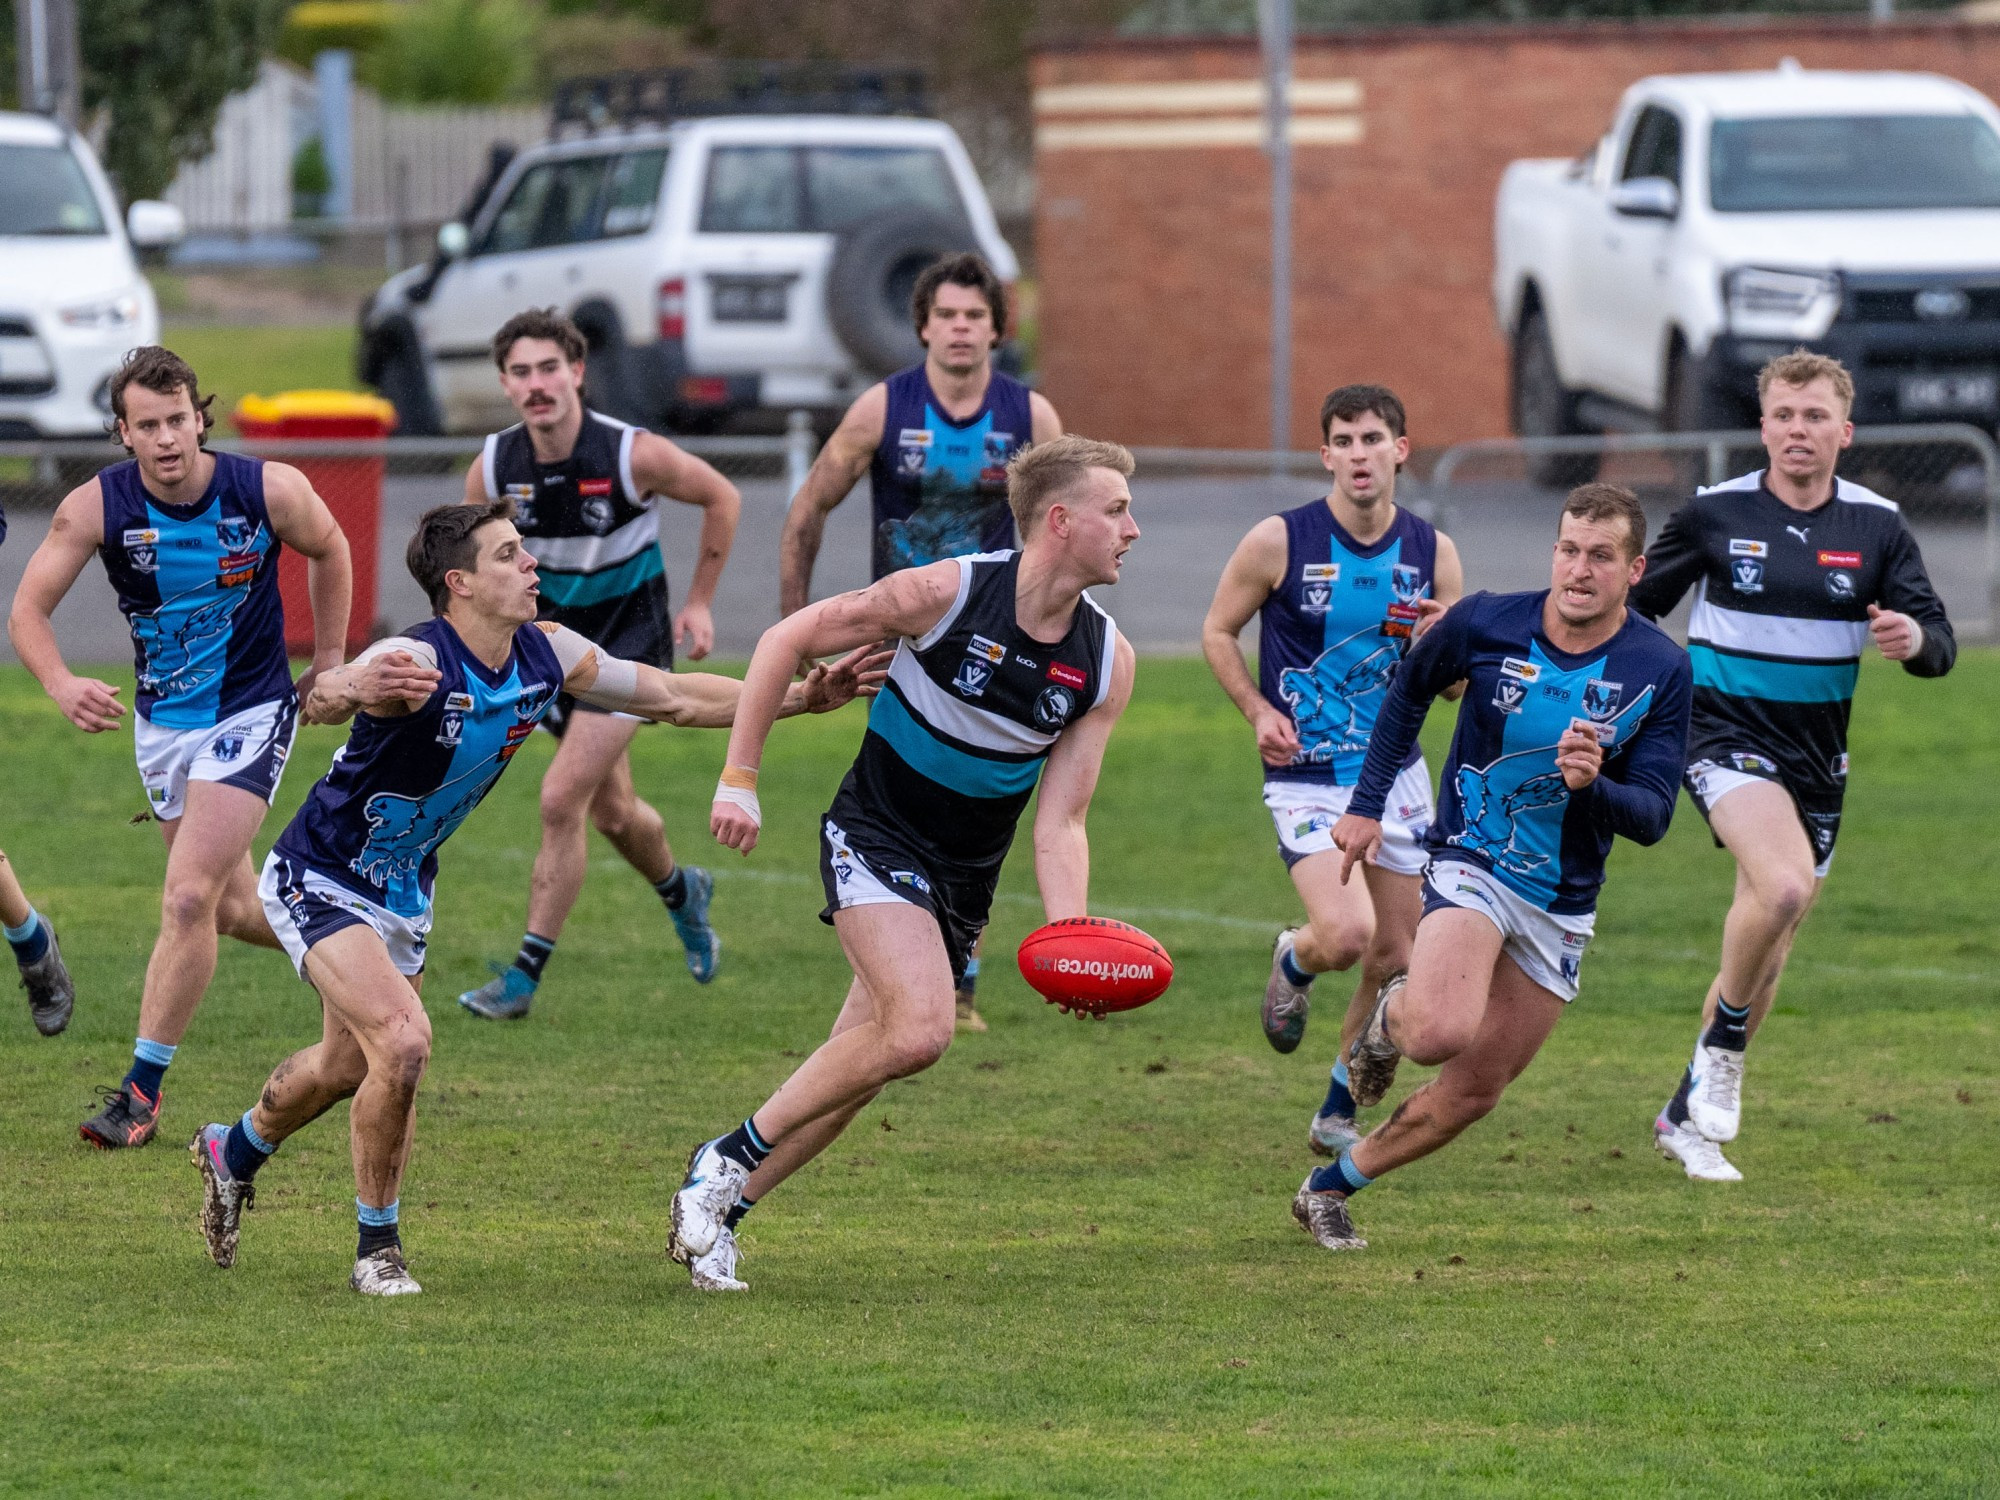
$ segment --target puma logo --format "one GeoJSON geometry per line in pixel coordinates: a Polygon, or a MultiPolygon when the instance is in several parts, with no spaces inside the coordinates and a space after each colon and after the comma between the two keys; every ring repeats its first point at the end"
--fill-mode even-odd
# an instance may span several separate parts
{"type": "Polygon", "coordinates": [[[1808,528],[1799,526],[1787,525],[1785,528],[1787,532],[1797,537],[1802,545],[1808,545],[1808,528]]]}

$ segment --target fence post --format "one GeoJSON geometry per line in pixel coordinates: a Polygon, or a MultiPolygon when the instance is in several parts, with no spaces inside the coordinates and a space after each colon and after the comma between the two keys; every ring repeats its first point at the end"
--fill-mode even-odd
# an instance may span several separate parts
{"type": "Polygon", "coordinates": [[[817,444],[810,413],[803,409],[793,409],[788,418],[785,442],[785,471],[787,504],[803,487],[816,455],[817,444]]]}
{"type": "Polygon", "coordinates": [[[1712,487],[1722,484],[1731,476],[1727,473],[1728,461],[1727,445],[1719,441],[1708,443],[1706,450],[1707,474],[1707,484],[1712,487]]]}

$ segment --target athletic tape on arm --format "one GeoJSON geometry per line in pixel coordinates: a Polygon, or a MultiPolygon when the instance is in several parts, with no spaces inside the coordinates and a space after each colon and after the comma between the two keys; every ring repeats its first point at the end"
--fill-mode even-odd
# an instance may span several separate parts
{"type": "Polygon", "coordinates": [[[536,625],[548,636],[566,680],[587,657],[594,656],[597,663],[597,674],[590,688],[574,694],[582,701],[613,711],[623,711],[629,707],[638,691],[637,664],[613,656],[573,629],[543,620],[536,625]]]}
{"type": "Polygon", "coordinates": [[[359,666],[398,651],[408,653],[421,667],[436,670],[438,665],[436,653],[432,646],[422,641],[402,636],[392,636],[372,643],[355,657],[351,665],[359,666]]]}

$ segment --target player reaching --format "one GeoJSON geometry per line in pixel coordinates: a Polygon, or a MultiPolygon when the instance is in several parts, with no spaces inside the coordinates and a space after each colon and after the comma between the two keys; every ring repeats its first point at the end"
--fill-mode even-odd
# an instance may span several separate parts
{"type": "Polygon", "coordinates": [[[1264,800],[1276,826],[1279,851],[1306,908],[1307,924],[1278,934],[1262,1010],[1265,1035],[1280,1053],[1295,1050],[1303,1036],[1314,978],[1361,964],[1360,980],[1347,1009],[1326,1098],[1309,1125],[1309,1147],[1330,1156],[1358,1138],[1344,1052],[1369,1017],[1382,985],[1406,967],[1421,908],[1422,835],[1432,816],[1431,781],[1420,750],[1412,746],[1384,806],[1382,844],[1359,882],[1344,883],[1330,830],[1347,808],[1392,671],[1408,647],[1422,600],[1455,603],[1462,591],[1462,568],[1451,540],[1394,502],[1397,475],[1409,452],[1403,404],[1385,387],[1355,384],[1332,391],[1321,406],[1322,460],[1335,483],[1327,497],[1258,522],[1227,563],[1203,627],[1203,651],[1217,678],[1253,728],[1264,764],[1264,800]],[[1252,614],[1261,613],[1259,676],[1253,683],[1237,638],[1252,614]]]}
{"type": "Polygon", "coordinates": [[[1307,1178],[1293,1201],[1293,1216],[1325,1249],[1362,1249],[1347,1199],[1381,1175],[1436,1151],[1493,1108],[1505,1088],[1532,1060],[1575,995],[1613,835],[1655,844],[1669,828],[1685,746],[1690,682],[1688,654],[1627,606],[1628,591],[1644,572],[1645,516],[1630,491],[1594,483],[1571,492],[1562,511],[1549,591],[1471,595],[1429,626],[1393,679],[1346,814],[1333,830],[1347,872],[1381,847],[1383,808],[1434,698],[1461,678],[1468,682],[1443,778],[1438,815],[1427,834],[1424,905],[1406,981],[1389,984],[1348,1055],[1356,1101],[1370,1105],[1388,1091],[1399,1056],[1442,1067],[1380,1125],[1307,1178]]]}
{"type": "Polygon", "coordinates": [[[1701,492],[1667,521],[1651,550],[1649,571],[1633,593],[1634,608],[1658,618],[1695,588],[1689,635],[1695,685],[1685,785],[1738,868],[1734,898],[1724,924],[1719,972],[1704,1000],[1701,1032],[1678,1088],[1655,1122],[1655,1142],[1696,1181],[1736,1181],[1742,1176],[1719,1149],[1739,1133],[1744,1053],[1772,1005],[1792,943],[1828,872],[1838,832],[1848,771],[1847,730],[1860,659],[1868,642],[1915,677],[1941,677],[1955,663],[1956,641],[1912,535],[1892,502],[1834,474],[1840,453],[1852,440],[1853,381],[1841,363],[1827,356],[1799,351],[1771,360],[1758,375],[1766,468],[1701,492]]]}
{"type": "MultiPolygon", "coordinates": [[[[912,315],[926,358],[862,393],[822,450],[788,512],[781,542],[781,617],[805,607],[826,520],[866,472],[872,487],[871,578],[965,554],[1013,547],[1014,523],[1007,499],[1006,464],[1026,444],[1045,442],[1063,430],[1049,400],[993,367],[993,352],[1006,336],[1008,311],[1004,285],[980,257],[968,253],[946,257],[921,272],[913,290],[912,315]]],[[[987,1026],[975,1008],[978,955],[974,948],[957,983],[956,1020],[962,1028],[982,1032],[987,1026]]]]}
{"type": "MultiPolygon", "coordinates": [[[[486,440],[484,453],[467,474],[465,501],[478,506],[505,497],[515,501],[515,524],[539,559],[541,617],[567,626],[620,658],[671,670],[676,642],[685,639],[690,659],[702,660],[714,645],[710,603],[733,540],[741,503],[737,489],[710,465],[666,439],[590,411],[583,403],[586,342],[572,322],[554,309],[535,309],[509,319],[491,341],[503,391],[523,420],[486,440]],[[702,509],[699,554],[685,605],[671,620],[656,505],[661,495],[702,509]]],[[[563,692],[542,722],[561,741],[541,785],[542,838],[533,869],[526,931],[513,962],[486,984],[457,998],[473,1014],[494,1019],[524,1018],[585,878],[588,858],[587,825],[596,827],[661,896],[681,942],[689,971],[700,984],[715,977],[721,945],[708,919],[713,883],[708,871],[675,863],[659,813],[635,791],[628,750],[643,720],[630,713],[602,711],[563,692]]]]}
{"type": "Polygon", "coordinates": [[[1132,690],[1134,653],[1084,589],[1117,582],[1123,557],[1139,533],[1130,512],[1131,455],[1118,446],[1066,435],[1030,449],[1009,464],[1009,500],[1024,543],[1021,550],[974,554],[893,573],[867,589],[811,604],[766,631],[753,658],[712,814],[717,839],[748,854],[758,840],[757,770],[773,712],[800,661],[845,642],[899,641],[859,754],[822,821],[823,920],[834,926],[855,976],[829,1038],[768,1100],[731,1132],[697,1146],[673,1206],[670,1251],[703,1290],[741,1290],[733,1228],[750,1207],[829,1145],[888,1081],[927,1069],[948,1047],[954,1028],[953,981],[986,922],[1000,869],[1025,805],[1041,781],[1034,833],[1036,872],[1049,921],[1087,913],[1088,849],[1085,820],[1106,744],[1132,690]]]}
{"type": "MultiPolygon", "coordinates": [[[[420,1291],[404,1263],[399,1234],[399,1187],[411,1145],[417,1088],[430,1056],[431,1028],[419,998],[439,848],[487,793],[560,692],[652,720],[715,728],[730,725],[742,686],[731,678],[670,673],[620,659],[555,622],[537,622],[537,568],[502,501],[481,506],[449,505],[425,513],[409,546],[408,567],[431,599],[436,617],[321,675],[304,707],[308,722],[336,723],[359,715],[347,745],[280,836],[265,863],[257,890],[274,931],[323,1004],[323,1039],[279,1064],[255,1104],[233,1125],[205,1125],[190,1145],[205,1186],[201,1222],[209,1253],[224,1268],[234,1263],[242,1211],[254,1196],[254,1177],[284,1139],[349,1097],[360,1240],[350,1283],[357,1292],[387,1296],[420,1291]]],[[[818,668],[766,710],[784,714],[837,708],[865,686],[867,663],[857,651],[834,669],[818,668]]]]}
{"type": "Polygon", "coordinates": [[[96,551],[132,630],[137,674],[135,745],[141,777],[168,850],[161,927],[145,975],[133,1061],[118,1087],[101,1089],[103,1108],[78,1127],[84,1140],[104,1149],[144,1146],[156,1133],[164,1075],[215,971],[218,932],[258,946],[278,947],[258,899],[249,854],[293,741],[298,700],[290,673],[277,574],[282,542],[307,558],[315,654],[298,690],[343,659],[352,581],[348,544],[324,503],[295,467],[206,450],[209,405],[190,366],[162,347],[136,349],[112,379],[109,395],[117,437],[134,457],[106,469],[64,498],[15,595],[8,628],[17,653],[72,722],[89,733],[114,730],[126,711],[112,685],[72,673],[58,648],[50,617],[96,551]]]}

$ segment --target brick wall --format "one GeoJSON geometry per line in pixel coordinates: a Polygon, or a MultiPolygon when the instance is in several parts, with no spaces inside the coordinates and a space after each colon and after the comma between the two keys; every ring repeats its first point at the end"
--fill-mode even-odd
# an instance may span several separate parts
{"type": "MultiPolygon", "coordinates": [[[[1791,55],[1810,68],[1901,69],[1946,73],[2000,98],[2000,25],[1916,17],[1873,27],[1862,19],[1821,18],[1389,30],[1301,40],[1296,56],[1295,171],[1293,441],[1313,445],[1318,401],[1332,385],[1367,379],[1395,386],[1410,408],[1413,439],[1422,446],[1506,432],[1506,357],[1490,306],[1492,207],[1500,174],[1511,159],[1580,154],[1606,128],[1623,89],[1647,74],[1766,68],[1791,55]]],[[[1269,175],[1254,127],[1259,56],[1254,42],[1113,39],[1044,46],[1033,61],[1038,123],[1036,225],[1043,385],[1071,430],[1130,442],[1260,448],[1268,442],[1269,175]]]]}

